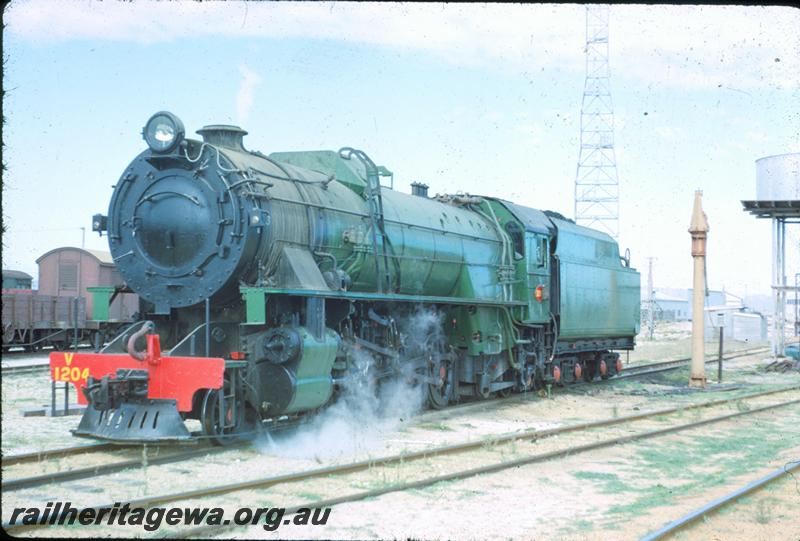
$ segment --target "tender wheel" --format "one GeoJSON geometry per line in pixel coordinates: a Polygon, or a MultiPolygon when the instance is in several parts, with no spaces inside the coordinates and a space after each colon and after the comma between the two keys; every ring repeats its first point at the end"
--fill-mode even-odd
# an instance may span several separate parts
{"type": "Polygon", "coordinates": [[[592,359],[588,359],[584,364],[583,373],[583,377],[584,381],[588,382],[592,382],[596,376],[597,368],[596,361],[592,359]]]}
{"type": "Polygon", "coordinates": [[[602,380],[607,380],[610,376],[608,366],[605,360],[601,359],[598,364],[599,372],[602,380]]]}
{"type": "Polygon", "coordinates": [[[211,442],[217,445],[229,445],[240,439],[245,423],[245,409],[243,400],[237,400],[234,419],[234,405],[231,400],[226,400],[225,409],[225,423],[220,423],[219,390],[212,389],[206,392],[203,398],[200,419],[204,434],[210,438],[211,442]]]}

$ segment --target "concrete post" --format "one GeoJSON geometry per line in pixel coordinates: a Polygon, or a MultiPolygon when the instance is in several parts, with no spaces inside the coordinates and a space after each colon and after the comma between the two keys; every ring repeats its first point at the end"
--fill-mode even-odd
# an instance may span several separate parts
{"type": "Polygon", "coordinates": [[[702,209],[702,190],[696,190],[693,211],[689,230],[692,240],[691,252],[694,264],[692,325],[692,350],[691,373],[689,387],[705,387],[706,380],[705,373],[704,334],[704,301],[706,288],[705,277],[706,240],[709,228],[706,216],[702,209]]]}

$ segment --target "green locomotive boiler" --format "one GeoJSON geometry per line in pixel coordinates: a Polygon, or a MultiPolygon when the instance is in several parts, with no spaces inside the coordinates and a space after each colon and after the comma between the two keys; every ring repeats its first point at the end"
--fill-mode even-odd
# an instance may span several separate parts
{"type": "Polygon", "coordinates": [[[428,196],[425,185],[415,184],[411,195],[386,187],[393,174],[358,150],[262,153],[244,149],[242,129],[221,124],[200,129],[201,140],[187,139],[180,119],[163,111],[149,119],[142,133],[149,147],[131,162],[115,187],[108,214],[94,216],[94,230],[107,233],[111,252],[128,287],[140,295],[144,318],[98,354],[51,355],[54,378],[74,383],[88,407],[76,435],[126,442],[192,439],[183,421],[198,418],[206,435],[224,442],[263,423],[316,411],[333,400],[339,390],[354,382],[376,383],[401,377],[417,386],[431,407],[440,408],[457,401],[612,376],[621,369],[618,351],[632,349],[639,328],[640,276],[609,235],[580,226],[558,214],[525,207],[498,198],[464,194],[428,196]]]}

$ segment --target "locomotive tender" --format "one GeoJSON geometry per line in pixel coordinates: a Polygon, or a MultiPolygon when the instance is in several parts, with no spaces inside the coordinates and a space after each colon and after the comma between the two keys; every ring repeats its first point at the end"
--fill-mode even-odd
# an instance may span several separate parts
{"type": "Polygon", "coordinates": [[[264,154],[243,148],[244,129],[218,124],[197,131],[203,140],[187,139],[180,119],[166,111],[151,116],[142,133],[149,147],[131,162],[115,187],[107,216],[95,215],[92,229],[107,233],[111,253],[128,286],[140,295],[146,320],[134,325],[98,354],[51,354],[52,378],[76,384],[81,402],[90,404],[74,434],[120,442],[193,439],[183,421],[198,418],[205,435],[221,443],[254,430],[259,424],[315,411],[331,401],[341,386],[353,381],[414,380],[432,408],[468,397],[477,398],[614,375],[622,368],[617,350],[632,349],[639,328],[640,278],[609,235],[577,225],[559,214],[532,209],[496,198],[462,194],[428,197],[424,185],[414,184],[415,195],[402,194],[381,184],[391,173],[357,149],[264,154]],[[427,325],[414,325],[420,312],[427,314],[427,325]]]}

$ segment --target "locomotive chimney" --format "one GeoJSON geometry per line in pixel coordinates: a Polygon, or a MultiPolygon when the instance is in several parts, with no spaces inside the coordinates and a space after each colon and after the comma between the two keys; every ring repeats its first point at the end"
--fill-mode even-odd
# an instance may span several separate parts
{"type": "Polygon", "coordinates": [[[196,132],[203,137],[204,142],[214,145],[233,149],[239,151],[246,152],[243,146],[243,138],[248,132],[237,126],[231,125],[209,125],[204,127],[196,132]]]}
{"type": "Polygon", "coordinates": [[[428,196],[428,190],[429,186],[423,183],[419,182],[411,182],[412,195],[427,198],[428,196]]]}

